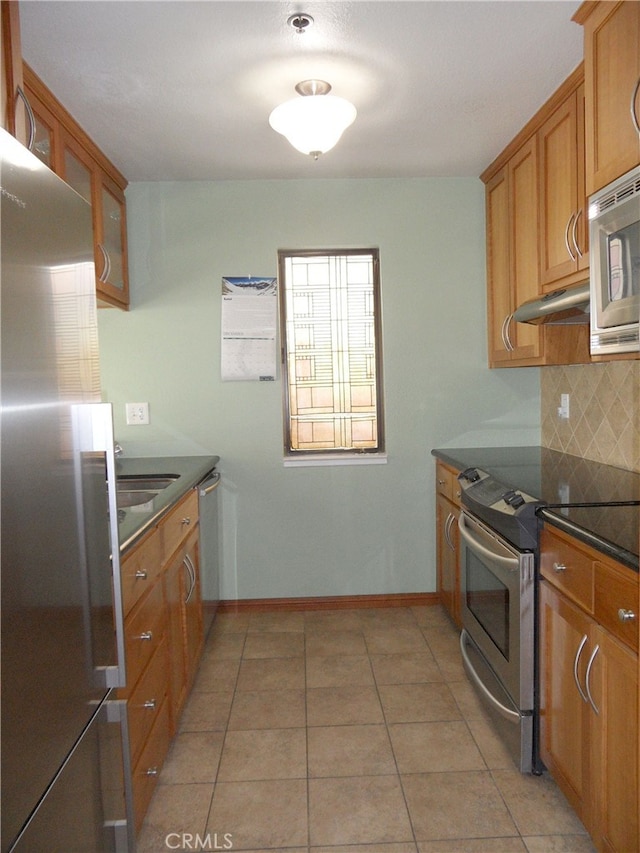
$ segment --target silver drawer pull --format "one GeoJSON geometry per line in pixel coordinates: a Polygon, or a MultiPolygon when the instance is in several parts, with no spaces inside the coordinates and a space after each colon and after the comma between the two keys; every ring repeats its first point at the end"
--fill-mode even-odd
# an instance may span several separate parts
{"type": "Polygon", "coordinates": [[[148,700],[143,703],[143,708],[151,710],[154,710],[156,707],[156,700],[154,699],[150,699],[152,700],[148,700]]]}
{"type": "Polygon", "coordinates": [[[190,525],[191,521],[191,518],[189,517],[184,517],[182,520],[182,524],[187,526],[190,525]]]}
{"type": "Polygon", "coordinates": [[[147,572],[143,570],[137,570],[135,573],[135,578],[138,579],[147,579],[147,572]]]}
{"type": "Polygon", "coordinates": [[[438,479],[438,485],[444,485],[446,481],[443,479],[438,479]]]}
{"type": "Polygon", "coordinates": [[[158,768],[154,766],[149,768],[145,771],[145,775],[149,776],[154,777],[158,775],[158,768]]]}
{"type": "Polygon", "coordinates": [[[145,631],[147,632],[142,632],[140,636],[139,634],[139,639],[142,641],[148,641],[152,640],[153,635],[153,631],[145,631]]]}
{"type": "Polygon", "coordinates": [[[620,622],[624,623],[634,621],[636,618],[636,614],[632,611],[621,607],[618,611],[618,618],[620,622]]]}
{"type": "Polygon", "coordinates": [[[558,573],[566,571],[567,567],[565,564],[555,562],[554,561],[553,566],[554,571],[558,573]]]}

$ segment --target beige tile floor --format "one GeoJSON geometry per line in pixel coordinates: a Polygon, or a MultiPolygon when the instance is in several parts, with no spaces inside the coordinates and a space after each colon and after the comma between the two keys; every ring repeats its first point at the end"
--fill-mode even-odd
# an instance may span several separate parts
{"type": "Polygon", "coordinates": [[[249,850],[255,853],[491,853],[523,851],[577,853],[594,850],[583,827],[550,777],[521,776],[516,770],[486,718],[461,668],[456,632],[440,607],[222,614],[215,620],[195,683],[139,838],[139,853],[165,853],[169,850],[249,850]]]}

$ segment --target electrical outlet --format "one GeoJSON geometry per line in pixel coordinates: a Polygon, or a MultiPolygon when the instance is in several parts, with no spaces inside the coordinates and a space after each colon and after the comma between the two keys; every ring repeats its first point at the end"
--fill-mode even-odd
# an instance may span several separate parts
{"type": "Polygon", "coordinates": [[[557,410],[558,417],[561,419],[569,419],[570,415],[570,395],[565,393],[560,395],[560,405],[557,410]]]}
{"type": "Polygon", "coordinates": [[[142,403],[126,403],[126,423],[129,425],[145,425],[150,423],[149,414],[149,404],[146,402],[142,403]]]}

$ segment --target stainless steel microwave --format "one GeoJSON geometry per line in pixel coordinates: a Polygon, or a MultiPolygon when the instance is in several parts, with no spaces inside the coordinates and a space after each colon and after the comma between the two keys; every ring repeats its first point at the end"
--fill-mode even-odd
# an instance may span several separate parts
{"type": "Polygon", "coordinates": [[[639,351],[640,299],[640,167],[636,167],[589,198],[590,270],[590,315],[591,351],[593,355],[639,351]]]}

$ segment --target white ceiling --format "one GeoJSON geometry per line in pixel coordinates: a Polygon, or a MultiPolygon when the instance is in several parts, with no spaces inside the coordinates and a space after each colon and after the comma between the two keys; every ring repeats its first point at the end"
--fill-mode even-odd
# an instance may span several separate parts
{"type": "Polygon", "coordinates": [[[20,0],[22,44],[24,58],[130,181],[352,177],[478,176],[582,59],[582,28],[570,20],[579,3],[568,0],[496,0],[390,0],[284,0],[127,0],[20,0]],[[295,95],[294,84],[309,77],[328,80],[336,94],[350,99],[358,108],[358,117],[335,148],[315,161],[297,152],[267,124],[269,113],[277,104],[295,95]],[[285,24],[290,15],[302,11],[314,16],[314,26],[301,35],[285,24]]]}

